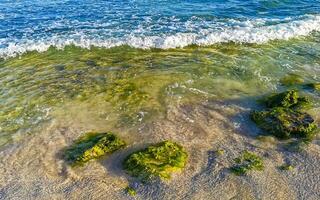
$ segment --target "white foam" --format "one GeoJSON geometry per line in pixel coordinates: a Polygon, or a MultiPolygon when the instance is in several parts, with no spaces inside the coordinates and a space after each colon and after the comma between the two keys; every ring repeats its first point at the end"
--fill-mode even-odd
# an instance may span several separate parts
{"type": "MultiPolygon", "coordinates": [[[[178,33],[169,35],[149,36],[142,36],[128,35],[121,38],[96,39],[91,36],[79,33],[35,40],[26,39],[8,43],[5,48],[0,48],[0,56],[5,58],[19,55],[29,51],[35,51],[42,52],[47,50],[51,46],[61,49],[68,45],[73,45],[84,48],[89,48],[92,46],[108,48],[124,45],[128,45],[132,47],[145,49],[152,48],[159,48],[164,49],[185,47],[193,44],[203,46],[211,45],[217,43],[231,42],[242,43],[264,43],[273,40],[287,40],[299,36],[306,36],[315,31],[320,31],[320,15],[309,15],[299,20],[267,26],[261,26],[261,20],[256,20],[255,22],[249,21],[241,24],[243,25],[230,28],[225,27],[219,31],[212,29],[205,29],[201,30],[196,33],[178,33]]],[[[5,43],[5,41],[0,41],[0,47],[1,43],[5,43]]]]}

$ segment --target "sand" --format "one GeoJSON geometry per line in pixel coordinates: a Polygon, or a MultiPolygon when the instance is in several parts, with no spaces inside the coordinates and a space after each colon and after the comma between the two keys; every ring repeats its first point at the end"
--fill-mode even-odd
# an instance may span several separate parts
{"type": "Polygon", "coordinates": [[[320,199],[320,152],[319,139],[314,140],[314,142],[300,151],[293,151],[286,148],[285,142],[269,137],[264,140],[258,140],[259,130],[249,119],[250,107],[243,102],[230,102],[209,101],[194,105],[181,105],[169,107],[165,118],[153,121],[119,134],[129,142],[128,148],[117,152],[98,161],[93,161],[81,168],[72,168],[65,163],[61,156],[62,149],[71,144],[73,140],[94,127],[94,123],[89,125],[76,121],[66,124],[57,119],[53,119],[45,124],[42,129],[19,139],[12,144],[0,149],[0,199],[97,199],[175,199],[198,199],[219,199],[223,200],[228,199],[306,199],[313,200],[320,199]],[[186,169],[180,173],[174,174],[170,181],[155,181],[143,184],[125,174],[121,167],[121,162],[128,154],[149,144],[167,139],[175,141],[183,145],[189,153],[189,159],[186,169]],[[243,150],[253,151],[264,159],[265,171],[252,171],[243,176],[237,176],[231,173],[229,169],[234,163],[233,159],[239,156],[243,150]],[[123,190],[129,184],[137,190],[137,195],[133,197],[127,195],[123,190]],[[291,171],[280,170],[279,166],[289,162],[295,168],[291,171]],[[215,152],[220,149],[224,149],[224,154],[218,156],[215,152]]]}

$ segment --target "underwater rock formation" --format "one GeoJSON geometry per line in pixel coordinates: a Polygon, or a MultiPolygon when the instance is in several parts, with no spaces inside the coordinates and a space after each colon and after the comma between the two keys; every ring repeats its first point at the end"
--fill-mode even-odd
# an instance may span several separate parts
{"type": "Polygon", "coordinates": [[[127,157],[123,163],[123,166],[129,175],[136,177],[143,180],[147,180],[158,177],[162,179],[169,179],[172,172],[181,170],[185,167],[188,155],[184,148],[178,144],[174,142],[169,141],[165,141],[154,145],[152,145],[143,150],[133,153],[127,157]]]}

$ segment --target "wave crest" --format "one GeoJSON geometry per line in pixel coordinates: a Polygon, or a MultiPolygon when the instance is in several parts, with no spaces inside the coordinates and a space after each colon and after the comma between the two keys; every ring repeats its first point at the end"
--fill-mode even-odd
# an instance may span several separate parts
{"type": "MultiPolygon", "coordinates": [[[[157,36],[140,36],[128,35],[121,38],[96,39],[89,36],[78,33],[74,35],[64,36],[59,36],[38,40],[27,39],[16,42],[9,42],[4,48],[0,48],[0,57],[13,57],[29,51],[34,51],[43,52],[52,46],[61,49],[69,45],[74,45],[83,48],[89,48],[93,46],[97,47],[110,48],[123,45],[127,45],[136,48],[140,48],[144,49],[155,48],[167,49],[172,48],[179,48],[191,45],[207,46],[217,43],[235,42],[236,43],[265,43],[272,40],[288,40],[288,39],[300,36],[306,36],[315,31],[320,31],[320,16],[316,15],[309,15],[304,18],[306,19],[266,26],[254,26],[250,23],[246,26],[227,28],[223,28],[219,31],[216,30],[204,29],[196,33],[179,33],[168,35],[164,34],[157,36]]],[[[1,41],[4,43],[5,39],[1,41]]]]}

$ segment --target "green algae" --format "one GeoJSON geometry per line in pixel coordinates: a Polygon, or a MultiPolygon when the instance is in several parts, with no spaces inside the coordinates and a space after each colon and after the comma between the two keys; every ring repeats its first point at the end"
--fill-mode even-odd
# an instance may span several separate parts
{"type": "Polygon", "coordinates": [[[305,112],[301,111],[302,109],[309,108],[312,104],[311,100],[304,96],[300,97],[298,91],[294,90],[290,90],[280,93],[274,94],[267,98],[263,100],[263,101],[268,109],[263,111],[253,111],[251,114],[251,119],[262,129],[268,133],[273,135],[279,138],[283,138],[298,137],[306,139],[311,139],[316,133],[317,125],[312,116],[305,112]]]}
{"type": "Polygon", "coordinates": [[[111,133],[100,133],[90,132],[81,137],[77,140],[76,140],[72,146],[67,148],[64,152],[64,158],[73,165],[82,165],[90,160],[99,158],[103,156],[108,153],[111,153],[118,150],[122,148],[126,145],[125,142],[113,134],[111,133]]]}
{"type": "MultiPolygon", "coordinates": [[[[66,47],[62,50],[52,48],[44,52],[29,52],[17,57],[0,60],[0,97],[2,101],[0,107],[0,135],[11,136],[20,131],[24,133],[35,128],[51,119],[57,119],[56,113],[59,113],[59,120],[64,122],[77,121],[78,114],[69,115],[70,108],[75,109],[79,103],[89,105],[95,101],[96,108],[91,113],[107,112],[100,120],[108,124],[108,128],[119,126],[123,128],[135,126],[153,119],[158,119],[165,116],[166,109],[172,105],[187,103],[193,103],[215,99],[222,100],[245,99],[253,95],[257,95],[262,91],[269,91],[278,85],[278,80],[290,73],[300,74],[305,81],[314,80],[312,69],[301,68],[300,66],[305,65],[313,66],[315,61],[306,55],[302,57],[292,56],[292,52],[300,51],[299,45],[304,45],[304,41],[270,43],[263,45],[241,45],[232,43],[215,45],[206,47],[193,46],[182,48],[162,50],[158,49],[137,49],[126,46],[122,46],[108,49],[93,47],[89,49],[84,49],[71,45],[66,47]],[[283,55],[282,59],[270,59],[279,55],[279,51],[283,55]],[[293,68],[278,67],[289,64],[293,68]],[[73,105],[72,108],[64,105],[73,105]]],[[[79,112],[84,116],[88,110],[79,112]]]]}
{"type": "Polygon", "coordinates": [[[320,83],[308,83],[310,84],[306,84],[306,87],[313,89],[313,90],[320,91],[320,83]]]}
{"type": "Polygon", "coordinates": [[[264,101],[267,107],[272,108],[276,107],[295,108],[295,107],[298,108],[307,107],[311,105],[311,102],[309,98],[305,97],[300,97],[298,91],[294,90],[291,90],[280,93],[274,94],[266,98],[264,101]]]}
{"type": "Polygon", "coordinates": [[[280,170],[288,171],[292,171],[294,168],[295,167],[289,164],[285,164],[279,167],[280,170]]]}
{"type": "Polygon", "coordinates": [[[244,151],[238,158],[234,159],[235,163],[235,166],[231,167],[231,172],[232,172],[237,175],[244,175],[248,173],[249,171],[254,170],[261,171],[265,168],[264,167],[263,159],[254,153],[249,151],[244,151]]]}
{"type": "Polygon", "coordinates": [[[129,195],[131,196],[135,196],[137,193],[135,189],[129,186],[125,188],[125,192],[129,195]]]}
{"type": "Polygon", "coordinates": [[[185,166],[187,161],[188,155],[184,148],[178,144],[174,142],[169,141],[165,141],[154,145],[152,145],[143,150],[135,152],[130,155],[124,160],[123,165],[124,168],[129,175],[136,177],[142,180],[149,180],[153,178],[170,179],[171,173],[182,170],[185,166]]]}
{"type": "Polygon", "coordinates": [[[283,85],[288,86],[299,85],[303,83],[304,83],[304,79],[299,75],[295,74],[290,74],[286,76],[281,79],[280,78],[280,83],[283,85]]]}
{"type": "Polygon", "coordinates": [[[274,135],[280,138],[289,138],[295,136],[305,138],[309,138],[314,135],[317,128],[317,125],[311,115],[307,113],[295,110],[288,108],[277,107],[270,110],[264,111],[254,111],[251,115],[252,120],[261,128],[270,134],[274,135]]]}
{"type": "Polygon", "coordinates": [[[216,153],[215,151],[216,155],[220,156],[224,155],[225,151],[222,149],[217,150],[216,153]]]}

